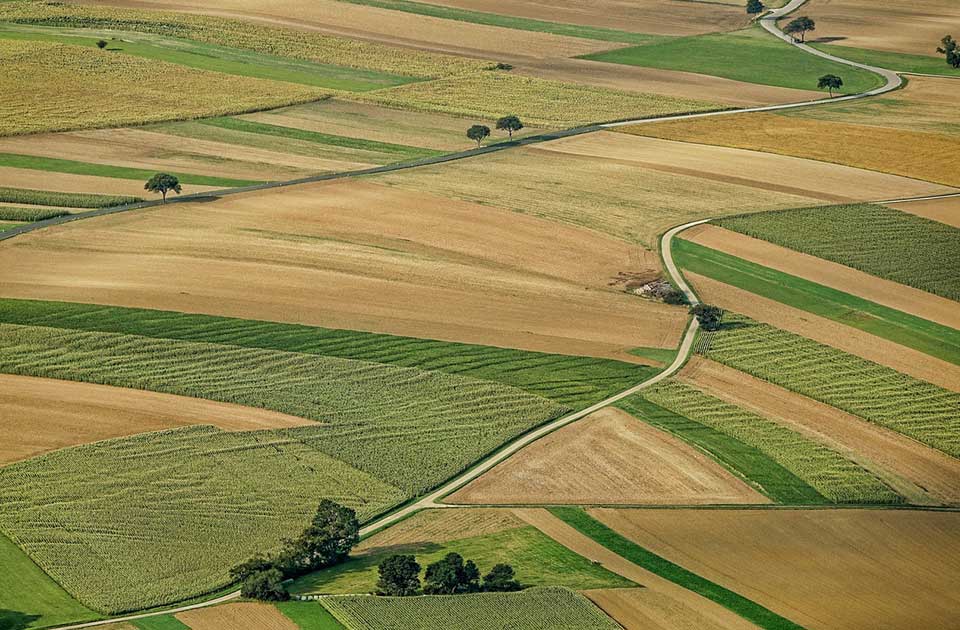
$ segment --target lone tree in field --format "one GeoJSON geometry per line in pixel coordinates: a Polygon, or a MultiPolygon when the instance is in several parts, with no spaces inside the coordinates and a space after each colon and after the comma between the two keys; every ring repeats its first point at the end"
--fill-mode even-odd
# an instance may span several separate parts
{"type": "Polygon", "coordinates": [[[480,588],[480,577],[478,569],[472,560],[464,561],[461,555],[456,553],[449,553],[442,559],[428,566],[426,570],[424,593],[429,594],[453,594],[478,592],[480,588]]]}
{"type": "Polygon", "coordinates": [[[491,570],[483,579],[482,590],[488,592],[506,592],[523,590],[523,586],[515,579],[515,573],[513,567],[508,564],[496,564],[491,570]]]}
{"type": "Polygon", "coordinates": [[[746,12],[752,15],[761,13],[765,8],[761,0],[747,0],[746,7],[746,12]]]}
{"type": "Polygon", "coordinates": [[[791,36],[796,41],[799,34],[799,41],[804,43],[806,32],[813,31],[815,30],[815,21],[809,17],[801,16],[790,21],[783,30],[783,32],[791,36]]]}
{"type": "Polygon", "coordinates": [[[241,595],[248,598],[266,601],[283,601],[288,600],[290,596],[283,583],[283,574],[276,567],[251,573],[241,584],[241,595]]]}
{"type": "Polygon", "coordinates": [[[164,204],[168,192],[172,191],[178,194],[182,191],[181,186],[177,177],[166,173],[157,173],[146,182],[144,189],[150,192],[162,194],[164,204]]]}
{"type": "Polygon", "coordinates": [[[466,132],[467,137],[477,142],[478,149],[481,145],[481,141],[490,135],[490,128],[484,125],[472,125],[466,132]]]}
{"type": "Polygon", "coordinates": [[[828,74],[820,77],[818,81],[818,89],[828,89],[831,99],[833,94],[833,90],[839,90],[843,85],[843,81],[841,77],[832,74],[828,74]]]}
{"type": "Polygon", "coordinates": [[[97,47],[101,49],[105,49],[109,43],[105,40],[100,39],[96,43],[97,47]]]}
{"type": "Polygon", "coordinates": [[[718,307],[705,304],[697,304],[689,309],[689,313],[695,315],[702,329],[709,331],[714,331],[719,329],[721,323],[723,311],[718,307]]]}
{"type": "Polygon", "coordinates": [[[419,575],[421,568],[413,555],[406,555],[396,554],[385,559],[378,566],[379,579],[377,583],[377,595],[388,596],[409,596],[419,594],[421,585],[419,575]]]}
{"type": "Polygon", "coordinates": [[[946,35],[941,41],[942,46],[937,48],[937,52],[945,55],[947,64],[954,68],[960,68],[960,43],[950,35],[946,35]]]}
{"type": "Polygon", "coordinates": [[[511,115],[500,118],[495,125],[498,130],[507,130],[509,135],[510,140],[512,140],[512,134],[516,131],[523,129],[524,125],[518,117],[514,115],[511,115]]]}

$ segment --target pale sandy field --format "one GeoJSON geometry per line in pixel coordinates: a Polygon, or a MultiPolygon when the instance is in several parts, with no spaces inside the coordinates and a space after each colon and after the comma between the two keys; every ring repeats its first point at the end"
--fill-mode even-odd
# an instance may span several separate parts
{"type": "MultiPolygon", "coordinates": [[[[140,197],[147,199],[160,198],[144,190],[144,181],[105,177],[59,173],[52,173],[47,171],[0,166],[0,187],[26,188],[50,191],[112,195],[122,195],[140,197]]],[[[182,185],[183,194],[216,190],[217,187],[193,185],[182,185]]]]}
{"type": "Polygon", "coordinates": [[[174,616],[193,630],[237,630],[241,629],[258,630],[299,630],[299,626],[285,616],[274,606],[268,603],[241,602],[197,609],[178,613],[174,616]]]}
{"type": "MultiPolygon", "coordinates": [[[[583,591],[585,595],[627,630],[726,630],[731,627],[714,619],[666,594],[651,588],[621,588],[583,591]]],[[[743,620],[738,628],[754,628],[743,620]]]]}
{"type": "Polygon", "coordinates": [[[888,205],[892,208],[960,228],[960,197],[900,203],[888,205]]]}

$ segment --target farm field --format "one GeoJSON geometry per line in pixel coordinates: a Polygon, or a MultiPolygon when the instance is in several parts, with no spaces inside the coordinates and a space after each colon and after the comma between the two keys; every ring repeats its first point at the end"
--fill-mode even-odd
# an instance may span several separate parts
{"type": "Polygon", "coordinates": [[[596,412],[585,419],[564,427],[533,444],[445,499],[449,503],[488,504],[677,504],[763,503],[768,500],[695,449],[616,408],[609,408],[596,412]]]}
{"type": "MultiPolygon", "coordinates": [[[[10,212],[6,208],[13,207],[30,208],[42,213],[59,212],[65,208],[70,212],[133,203],[143,200],[135,196],[116,196],[96,194],[69,193],[12,187],[0,187],[0,208],[4,208],[3,212],[10,212]]],[[[31,215],[30,219],[35,220],[31,215]]]]}
{"type": "Polygon", "coordinates": [[[365,182],[346,181],[238,195],[210,203],[193,203],[88,220],[65,228],[28,236],[0,255],[7,270],[0,289],[5,296],[105,303],[364,330],[453,341],[638,361],[625,350],[639,346],[666,348],[675,346],[687,317],[683,309],[646,301],[609,285],[625,274],[634,279],[657,277],[659,264],[654,255],[626,242],[510,212],[365,182]]]}
{"type": "MultiPolygon", "coordinates": [[[[605,589],[583,592],[586,596],[611,617],[627,630],[673,630],[677,628],[707,630],[723,630],[730,627],[717,622],[691,608],[678,607],[675,601],[663,594],[648,588],[624,588],[622,589],[605,589]]],[[[745,627],[753,627],[745,623],[745,627]]]]}
{"type": "Polygon", "coordinates": [[[957,514],[919,511],[834,510],[660,510],[590,509],[589,513],[627,538],[657,554],[738,593],[809,629],[836,629],[838,622],[845,628],[898,629],[918,624],[927,628],[950,628],[958,602],[955,593],[944,587],[956,580],[957,514]]]}
{"type": "MultiPolygon", "coordinates": [[[[97,204],[117,205],[109,202],[121,198],[130,198],[145,199],[149,194],[144,189],[144,179],[131,180],[108,177],[62,173],[52,174],[47,171],[0,166],[0,188],[13,189],[27,189],[45,194],[56,193],[87,195],[98,195],[97,204]]],[[[215,186],[184,185],[184,193],[207,192],[219,189],[215,186]]]]}
{"type": "Polygon", "coordinates": [[[960,228],[960,197],[892,204],[887,205],[899,211],[912,214],[958,228],[960,228]]]}
{"type": "Polygon", "coordinates": [[[299,630],[299,626],[286,616],[277,608],[271,604],[263,603],[244,602],[187,611],[175,614],[175,618],[183,623],[192,630],[227,630],[244,627],[266,630],[299,630]]]}
{"type": "Polygon", "coordinates": [[[918,55],[831,44],[811,43],[812,47],[849,60],[905,73],[927,74],[948,77],[960,77],[960,69],[956,69],[945,63],[945,59],[941,56],[931,56],[936,48],[930,49],[926,53],[918,55]]]}

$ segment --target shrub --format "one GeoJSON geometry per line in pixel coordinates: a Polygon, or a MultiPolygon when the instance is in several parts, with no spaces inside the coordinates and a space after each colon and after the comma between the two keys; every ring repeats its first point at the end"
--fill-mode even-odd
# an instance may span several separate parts
{"type": "Polygon", "coordinates": [[[289,599],[289,594],[283,584],[283,575],[278,569],[274,568],[255,572],[249,575],[242,583],[241,596],[264,601],[284,601],[289,599]]]}

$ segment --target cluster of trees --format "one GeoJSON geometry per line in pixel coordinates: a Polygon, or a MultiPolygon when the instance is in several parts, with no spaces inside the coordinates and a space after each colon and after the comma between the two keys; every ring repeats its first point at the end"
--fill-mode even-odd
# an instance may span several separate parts
{"type": "Polygon", "coordinates": [[[697,304],[689,309],[689,313],[697,317],[699,323],[702,329],[706,331],[714,331],[720,329],[723,314],[723,310],[716,306],[705,304],[697,304]]]}
{"type": "Polygon", "coordinates": [[[359,541],[359,524],[354,510],[324,498],[320,503],[310,525],[295,539],[285,541],[280,551],[270,556],[258,555],[247,561],[234,567],[230,572],[231,578],[241,583],[241,594],[245,597],[270,601],[283,601],[290,597],[283,582],[316,570],[338,564],[346,560],[351,550],[359,541]]]}
{"type": "Polygon", "coordinates": [[[783,32],[791,36],[796,41],[805,42],[805,32],[814,31],[816,27],[814,20],[806,16],[802,16],[792,20],[784,27],[783,32]]]}
{"type": "Polygon", "coordinates": [[[761,0],[747,0],[746,7],[747,13],[752,15],[761,13],[764,11],[765,7],[761,0]]]}
{"type": "Polygon", "coordinates": [[[947,64],[954,68],[960,68],[960,43],[950,35],[946,35],[941,41],[942,46],[937,48],[937,52],[945,55],[945,57],[947,64]]]}
{"type": "MultiPolygon", "coordinates": [[[[524,128],[522,121],[515,115],[508,115],[497,120],[496,125],[496,130],[503,130],[507,131],[511,140],[513,133],[524,128]]],[[[477,142],[478,149],[481,145],[481,142],[490,135],[491,131],[487,125],[472,125],[468,130],[466,134],[468,138],[477,142]]]]}
{"type": "Polygon", "coordinates": [[[464,560],[460,554],[450,552],[442,559],[427,566],[422,589],[420,578],[421,567],[414,556],[399,554],[388,557],[378,565],[379,576],[376,594],[384,596],[409,596],[421,594],[453,594],[483,592],[502,592],[522,590],[523,586],[515,579],[514,569],[508,564],[497,564],[481,580],[480,571],[472,560],[464,560]]]}

